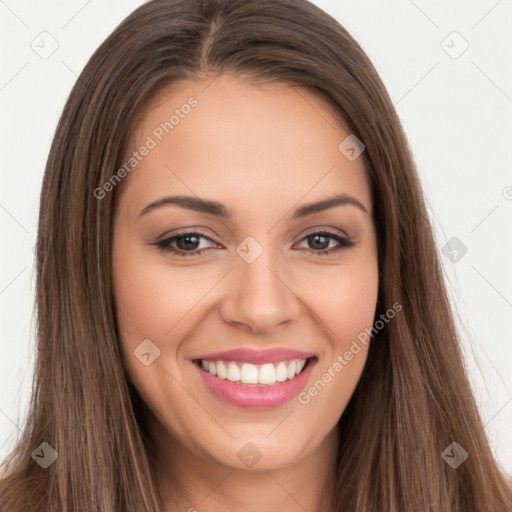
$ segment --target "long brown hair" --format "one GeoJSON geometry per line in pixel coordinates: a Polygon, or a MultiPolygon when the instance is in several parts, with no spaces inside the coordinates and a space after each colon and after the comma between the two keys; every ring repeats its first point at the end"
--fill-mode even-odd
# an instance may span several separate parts
{"type": "Polygon", "coordinates": [[[99,200],[93,192],[107,182],[121,165],[134,123],[155,93],[178,80],[210,80],[223,72],[243,77],[255,85],[276,82],[302,88],[323,97],[366,147],[362,155],[371,186],[375,225],[377,230],[380,284],[377,317],[398,301],[404,310],[373,337],[363,375],[339,423],[341,434],[337,471],[336,510],[449,512],[504,511],[512,509],[511,490],[492,455],[465,371],[458,338],[421,186],[408,143],[393,105],[378,74],[360,46],[335,19],[305,0],[153,0],[140,7],[121,23],[92,56],[74,86],[58,124],[46,167],[41,195],[37,247],[37,355],[30,409],[18,445],[3,464],[4,478],[0,483],[0,508],[6,512],[47,511],[155,512],[161,509],[147,433],[144,427],[141,399],[128,380],[121,361],[111,280],[111,241],[116,189],[99,200]],[[57,451],[57,461],[44,470],[30,455],[44,441],[57,451]],[[455,470],[440,455],[454,441],[468,453],[468,458],[455,470]]]}

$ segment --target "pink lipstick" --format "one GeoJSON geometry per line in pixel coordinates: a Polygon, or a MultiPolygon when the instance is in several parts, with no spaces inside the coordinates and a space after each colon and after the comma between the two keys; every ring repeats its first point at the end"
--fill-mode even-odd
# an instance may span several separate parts
{"type": "Polygon", "coordinates": [[[313,367],[318,360],[314,354],[295,350],[283,349],[262,350],[246,349],[237,349],[229,351],[206,354],[193,359],[196,368],[209,390],[219,398],[237,407],[248,408],[267,409],[277,407],[292,399],[304,388],[313,367]]]}

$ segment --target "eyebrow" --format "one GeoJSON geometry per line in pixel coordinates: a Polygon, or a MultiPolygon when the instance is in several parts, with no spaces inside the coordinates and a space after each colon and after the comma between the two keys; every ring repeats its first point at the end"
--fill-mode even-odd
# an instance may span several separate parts
{"type": "MultiPolygon", "coordinates": [[[[232,212],[220,202],[200,198],[191,196],[166,196],[150,203],[139,213],[139,218],[147,214],[152,211],[167,205],[176,205],[186,209],[209,214],[217,217],[229,219],[233,217],[232,212]]],[[[347,194],[339,194],[330,198],[316,202],[303,205],[295,210],[290,219],[298,219],[336,207],[348,205],[356,207],[368,215],[366,207],[357,199],[347,194]]]]}

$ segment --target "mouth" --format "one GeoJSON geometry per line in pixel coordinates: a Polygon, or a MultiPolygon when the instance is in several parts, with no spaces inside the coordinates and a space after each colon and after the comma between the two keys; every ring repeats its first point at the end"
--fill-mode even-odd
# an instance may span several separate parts
{"type": "Polygon", "coordinates": [[[200,358],[194,359],[193,363],[211,396],[231,405],[242,408],[259,409],[269,409],[277,407],[289,401],[300,393],[306,384],[313,368],[318,360],[317,356],[312,355],[308,357],[279,360],[257,364],[241,360],[212,359],[200,358]]]}
{"type": "Polygon", "coordinates": [[[197,359],[193,362],[204,371],[219,379],[228,381],[242,385],[255,386],[271,386],[277,383],[283,382],[294,379],[303,372],[307,365],[311,363],[317,357],[314,356],[303,359],[294,359],[281,361],[273,363],[255,364],[244,362],[232,361],[197,359]]]}

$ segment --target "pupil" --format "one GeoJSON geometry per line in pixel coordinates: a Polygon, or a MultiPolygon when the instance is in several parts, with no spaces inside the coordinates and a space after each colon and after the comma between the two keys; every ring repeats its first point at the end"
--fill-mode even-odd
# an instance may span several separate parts
{"type": "Polygon", "coordinates": [[[195,235],[186,235],[188,236],[183,236],[177,239],[177,244],[179,248],[179,249],[184,250],[196,249],[199,241],[199,237],[195,235]],[[182,243],[179,242],[185,241],[186,239],[186,242],[182,243]],[[191,243],[190,240],[194,240],[191,243]],[[189,245],[192,244],[192,247],[189,245]]]}
{"type": "Polygon", "coordinates": [[[321,235],[315,234],[317,235],[312,235],[309,237],[310,241],[313,239],[312,248],[320,249],[324,249],[328,248],[329,244],[329,240],[328,237],[321,235]],[[321,240],[324,241],[317,245],[317,243],[318,239],[323,239],[321,240]]]}

